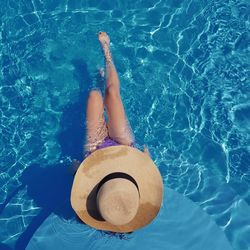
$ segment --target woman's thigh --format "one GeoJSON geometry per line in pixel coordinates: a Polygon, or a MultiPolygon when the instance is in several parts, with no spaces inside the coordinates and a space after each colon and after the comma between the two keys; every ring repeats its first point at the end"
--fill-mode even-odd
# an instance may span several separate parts
{"type": "Polygon", "coordinates": [[[91,91],[88,98],[87,107],[86,121],[87,131],[87,135],[86,139],[85,150],[91,152],[95,150],[96,146],[103,142],[103,141],[108,135],[108,131],[106,122],[104,116],[104,107],[101,93],[96,90],[92,90],[94,91],[91,91]]]}
{"type": "Polygon", "coordinates": [[[117,93],[111,93],[106,91],[104,100],[108,117],[108,132],[110,137],[119,143],[125,145],[131,145],[134,141],[134,136],[125,112],[124,108],[120,95],[117,95],[117,93]]]}

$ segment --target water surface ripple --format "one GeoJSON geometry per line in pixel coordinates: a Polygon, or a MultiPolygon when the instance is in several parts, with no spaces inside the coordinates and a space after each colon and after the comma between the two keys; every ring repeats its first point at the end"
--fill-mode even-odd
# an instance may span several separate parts
{"type": "MultiPolygon", "coordinates": [[[[246,250],[250,248],[250,118],[249,23],[249,2],[244,0],[178,1],[151,0],[147,1],[109,1],[65,0],[61,1],[33,0],[21,1],[7,0],[0,7],[0,133],[0,155],[1,159],[0,172],[0,241],[9,246],[25,243],[25,235],[31,232],[36,217],[40,224],[52,213],[61,216],[65,203],[65,197],[61,196],[50,206],[47,201],[41,194],[44,187],[38,181],[48,182],[57,178],[60,168],[67,174],[66,168],[71,158],[81,158],[82,138],[84,134],[84,103],[87,91],[96,80],[96,71],[103,66],[102,54],[96,36],[99,30],[106,30],[111,38],[111,47],[121,82],[121,92],[129,119],[136,137],[137,147],[147,144],[151,153],[163,176],[165,187],[173,189],[193,202],[211,218],[225,234],[233,249],[246,250]],[[61,202],[59,207],[55,203],[61,202]]],[[[96,237],[92,231],[86,231],[85,239],[90,241],[96,237]]],[[[46,191],[53,189],[59,192],[54,183],[48,183],[46,191]]],[[[164,226],[162,226],[162,234],[159,238],[164,246],[164,226]]],[[[71,215],[64,212],[63,216],[67,222],[71,215]]],[[[69,192],[71,183],[67,183],[65,193],[69,192]]]]}

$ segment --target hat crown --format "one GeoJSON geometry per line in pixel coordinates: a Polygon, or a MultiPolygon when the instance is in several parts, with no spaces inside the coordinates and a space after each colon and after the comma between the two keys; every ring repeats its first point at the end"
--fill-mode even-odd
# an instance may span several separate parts
{"type": "Polygon", "coordinates": [[[100,213],[105,220],[110,223],[117,226],[124,225],[128,223],[135,217],[139,207],[139,193],[137,188],[135,184],[129,180],[124,178],[116,178],[108,181],[103,184],[100,188],[97,195],[97,206],[100,213]]]}

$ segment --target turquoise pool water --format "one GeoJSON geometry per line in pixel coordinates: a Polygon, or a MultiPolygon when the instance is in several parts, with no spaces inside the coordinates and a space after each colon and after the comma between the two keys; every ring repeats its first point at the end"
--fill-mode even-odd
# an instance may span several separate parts
{"type": "Polygon", "coordinates": [[[0,3],[0,65],[0,136],[0,249],[133,249],[206,250],[210,249],[227,250],[250,250],[250,122],[249,23],[249,2],[242,0],[184,1],[162,0],[130,1],[60,0],[33,0],[21,1],[7,0],[0,3]],[[68,169],[70,160],[74,158],[81,160],[84,134],[84,109],[88,89],[99,82],[95,74],[104,63],[97,39],[98,30],[106,30],[111,38],[111,47],[121,82],[121,92],[129,119],[139,148],[146,143],[163,176],[165,189],[163,206],[157,219],[150,225],[122,239],[102,233],[77,222],[69,203],[69,196],[73,178],[68,169]]]}

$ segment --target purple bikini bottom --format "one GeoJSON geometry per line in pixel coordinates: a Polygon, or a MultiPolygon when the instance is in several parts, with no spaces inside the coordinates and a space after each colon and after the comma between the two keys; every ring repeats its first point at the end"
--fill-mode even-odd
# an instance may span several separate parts
{"type": "MultiPolygon", "coordinates": [[[[89,156],[90,154],[99,149],[100,149],[112,146],[116,146],[123,145],[115,141],[109,137],[106,137],[102,143],[96,146],[96,149],[92,151],[87,151],[85,155],[85,158],[89,156]]],[[[128,146],[134,147],[134,143],[130,143],[132,144],[128,146]]]]}

